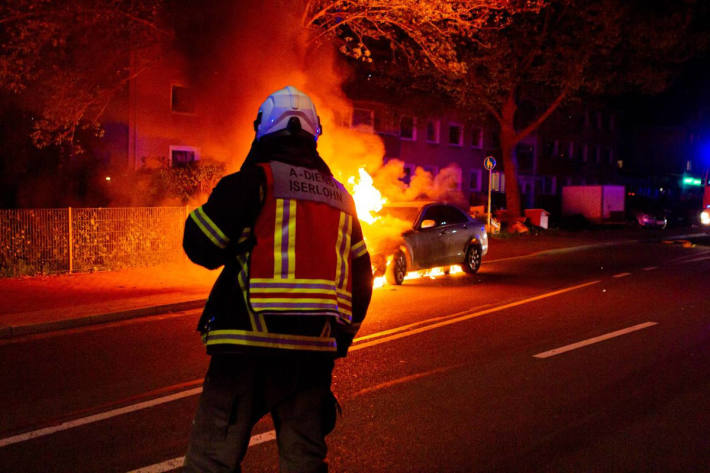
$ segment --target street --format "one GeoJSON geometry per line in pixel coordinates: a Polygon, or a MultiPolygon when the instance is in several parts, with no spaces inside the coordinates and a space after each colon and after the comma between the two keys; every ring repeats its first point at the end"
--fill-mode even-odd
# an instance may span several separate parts
{"type": "MultiPolygon", "coordinates": [[[[376,289],[368,316],[347,358],[337,362],[333,389],[344,410],[329,441],[332,472],[677,472],[710,471],[710,299],[710,238],[698,238],[694,243],[636,242],[486,261],[476,276],[455,275],[406,281],[403,286],[376,289]]],[[[0,472],[144,472],[179,471],[208,358],[194,329],[200,311],[189,311],[28,337],[0,341],[0,419],[0,472]]],[[[277,451],[269,418],[257,423],[243,469],[248,472],[278,472],[277,451]]]]}

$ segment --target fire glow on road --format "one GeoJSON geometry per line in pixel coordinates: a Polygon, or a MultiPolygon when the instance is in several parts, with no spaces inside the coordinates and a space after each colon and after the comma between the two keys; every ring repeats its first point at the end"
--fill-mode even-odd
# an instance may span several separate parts
{"type": "MultiPolygon", "coordinates": [[[[494,307],[484,309],[480,307],[473,311],[466,311],[438,317],[369,335],[356,339],[349,351],[356,351],[436,329],[486,315],[592,286],[602,282],[599,280],[587,282],[494,307]]],[[[6,438],[0,440],[0,447],[18,443],[107,419],[113,417],[148,408],[192,396],[202,392],[202,387],[195,388],[131,405],[85,417],[6,438]]],[[[179,468],[182,464],[182,456],[157,464],[134,470],[129,473],[158,473],[165,472],[179,468]]],[[[275,431],[270,431],[252,436],[250,446],[270,441],[275,439],[275,431]]],[[[410,379],[417,379],[416,375],[410,379]]]]}

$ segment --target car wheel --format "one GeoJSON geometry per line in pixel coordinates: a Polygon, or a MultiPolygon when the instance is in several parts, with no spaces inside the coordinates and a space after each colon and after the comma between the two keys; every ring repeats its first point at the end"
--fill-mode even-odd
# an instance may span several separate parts
{"type": "Polygon", "coordinates": [[[462,265],[463,271],[469,274],[473,274],[477,272],[480,267],[482,259],[482,252],[480,246],[476,243],[471,243],[469,246],[465,256],[465,259],[462,265]]]}
{"type": "Polygon", "coordinates": [[[392,262],[391,262],[386,271],[386,279],[389,284],[396,285],[401,285],[403,282],[407,272],[407,263],[406,258],[403,252],[397,251],[393,256],[392,262]]]}

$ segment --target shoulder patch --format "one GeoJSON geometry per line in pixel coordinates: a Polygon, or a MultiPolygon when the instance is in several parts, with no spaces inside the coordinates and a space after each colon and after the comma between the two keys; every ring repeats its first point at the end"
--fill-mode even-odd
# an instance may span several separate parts
{"type": "Polygon", "coordinates": [[[324,203],[341,210],[351,215],[355,215],[355,206],[352,197],[341,183],[331,176],[315,170],[275,161],[270,163],[273,175],[273,189],[275,198],[306,200],[324,203]]]}

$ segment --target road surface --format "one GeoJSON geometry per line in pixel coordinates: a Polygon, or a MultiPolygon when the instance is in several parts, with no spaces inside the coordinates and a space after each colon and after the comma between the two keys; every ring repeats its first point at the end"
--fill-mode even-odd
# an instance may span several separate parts
{"type": "MultiPolygon", "coordinates": [[[[454,275],[405,282],[403,286],[377,289],[368,317],[348,358],[337,363],[333,387],[344,410],[330,439],[329,463],[336,472],[582,472],[710,471],[710,247],[700,239],[695,246],[665,243],[633,243],[575,251],[555,251],[528,257],[486,262],[476,276],[454,275]]],[[[199,313],[192,311],[0,342],[0,472],[149,472],[178,471],[208,360],[194,329],[199,313]]],[[[250,472],[278,472],[273,427],[267,418],[256,426],[243,469],[250,472]]]]}

